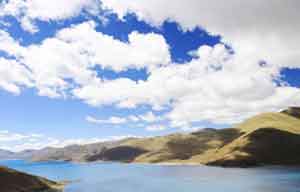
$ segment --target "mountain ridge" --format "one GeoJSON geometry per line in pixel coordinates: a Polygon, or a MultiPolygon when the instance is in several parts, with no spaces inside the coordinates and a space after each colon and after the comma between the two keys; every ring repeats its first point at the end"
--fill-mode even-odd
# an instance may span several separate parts
{"type": "Polygon", "coordinates": [[[117,161],[131,163],[158,163],[201,164],[219,166],[229,166],[244,167],[266,165],[300,165],[300,155],[298,148],[300,149],[300,107],[292,107],[280,112],[263,113],[247,119],[233,128],[219,129],[205,129],[190,133],[177,133],[164,136],[151,137],[147,138],[132,138],[116,141],[97,143],[86,145],[78,145],[68,146],[64,148],[53,148],[43,149],[32,153],[29,160],[38,161],[58,160],[71,161],[117,161]],[[285,158],[294,159],[289,161],[285,158]],[[276,145],[276,150],[272,148],[276,145]]]}

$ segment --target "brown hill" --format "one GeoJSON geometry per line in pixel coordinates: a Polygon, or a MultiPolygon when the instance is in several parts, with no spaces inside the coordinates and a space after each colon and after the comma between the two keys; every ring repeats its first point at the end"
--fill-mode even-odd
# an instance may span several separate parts
{"type": "MultiPolygon", "coordinates": [[[[290,108],[280,113],[264,113],[251,118],[238,125],[232,129],[223,129],[219,130],[213,129],[205,129],[194,133],[186,134],[175,134],[166,136],[149,138],[127,140],[126,142],[121,142],[120,146],[126,146],[128,151],[132,150],[132,153],[136,155],[122,161],[132,162],[155,163],[179,163],[186,164],[191,163],[224,166],[234,166],[243,167],[263,165],[300,165],[300,119],[298,115],[298,108],[290,108]],[[137,150],[141,151],[141,153],[133,153],[137,150]]],[[[92,160],[106,160],[105,153],[92,160]]],[[[118,149],[109,149],[114,151],[118,154],[118,149]]]]}
{"type": "Polygon", "coordinates": [[[2,167],[0,167],[0,191],[3,192],[59,192],[63,190],[63,184],[55,183],[57,182],[50,181],[41,177],[34,176],[24,173],[13,170],[8,168],[2,167]]]}
{"type": "Polygon", "coordinates": [[[82,146],[71,146],[60,149],[45,150],[33,156],[35,160],[60,160],[83,161],[95,161],[99,160],[106,161],[138,162],[147,163],[162,163],[203,164],[223,166],[237,166],[241,167],[263,165],[300,165],[300,107],[292,107],[279,113],[266,113],[258,115],[246,120],[242,123],[235,126],[235,128],[225,129],[205,129],[192,133],[181,133],[164,136],[145,138],[133,138],[112,142],[94,144],[82,146]]]}
{"type": "Polygon", "coordinates": [[[256,116],[238,125],[238,127],[244,134],[219,150],[215,153],[213,158],[207,163],[212,165],[231,166],[246,166],[269,165],[300,165],[300,119],[296,117],[294,112],[290,113],[285,111],[282,113],[267,113],[256,116]]]}
{"type": "MultiPolygon", "coordinates": [[[[158,163],[173,162],[177,162],[188,163],[195,156],[206,154],[209,151],[214,150],[221,147],[225,145],[229,142],[241,135],[237,129],[225,129],[221,130],[213,129],[205,129],[200,131],[192,133],[184,134],[174,134],[166,136],[155,137],[149,138],[142,138],[128,139],[121,142],[119,146],[108,149],[101,153],[87,158],[88,161],[103,160],[111,160],[127,162],[158,163]],[[114,157],[112,158],[112,153],[114,157]]],[[[199,160],[197,163],[201,163],[199,160]]]]}

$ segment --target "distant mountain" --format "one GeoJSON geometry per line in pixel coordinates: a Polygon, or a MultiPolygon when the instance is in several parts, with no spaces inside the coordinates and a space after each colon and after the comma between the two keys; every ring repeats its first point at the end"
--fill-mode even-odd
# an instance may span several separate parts
{"type": "Polygon", "coordinates": [[[55,160],[70,161],[74,161],[78,162],[85,161],[91,156],[93,156],[100,153],[108,148],[112,148],[118,146],[122,142],[126,140],[121,140],[123,141],[115,141],[101,142],[92,144],[82,145],[73,145],[62,148],[49,148],[51,147],[46,148],[33,152],[31,156],[31,160],[36,161],[44,161],[55,160]]]}
{"type": "Polygon", "coordinates": [[[0,159],[11,159],[14,155],[14,153],[7,150],[0,149],[0,159]]]}
{"type": "Polygon", "coordinates": [[[181,133],[149,138],[132,138],[115,141],[98,143],[86,145],[74,145],[62,148],[46,148],[41,150],[24,152],[22,153],[23,157],[29,157],[34,161],[62,160],[67,161],[112,161],[131,162],[154,163],[171,163],[194,164],[203,164],[221,166],[234,166],[243,167],[265,165],[300,165],[300,107],[292,107],[279,113],[266,113],[255,116],[235,126],[235,128],[219,129],[205,129],[191,133],[181,133]]]}
{"type": "Polygon", "coordinates": [[[51,192],[62,192],[63,190],[63,184],[51,181],[41,177],[34,176],[4,167],[0,167],[0,191],[3,192],[40,192],[44,191],[51,192]]]}
{"type": "Polygon", "coordinates": [[[134,162],[147,162],[151,163],[166,162],[177,160],[187,160],[193,156],[208,150],[220,147],[231,141],[239,136],[239,132],[234,129],[226,129],[222,130],[212,129],[205,129],[200,131],[188,134],[174,134],[166,136],[147,138],[130,138],[117,141],[105,142],[86,145],[74,145],[62,148],[47,148],[34,152],[30,160],[37,161],[62,160],[65,161],[111,161],[134,162]]]}
{"type": "Polygon", "coordinates": [[[6,150],[0,149],[0,160],[13,159],[31,159],[33,155],[33,154],[38,152],[38,150],[27,150],[19,152],[13,152],[6,150]]]}

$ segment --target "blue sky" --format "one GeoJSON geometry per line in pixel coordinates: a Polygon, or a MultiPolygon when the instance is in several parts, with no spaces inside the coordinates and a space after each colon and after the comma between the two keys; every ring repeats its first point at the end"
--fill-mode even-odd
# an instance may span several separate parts
{"type": "MultiPolygon", "coordinates": [[[[164,12],[159,2],[143,7],[148,3],[140,4],[122,3],[117,5],[108,1],[95,0],[72,2],[64,1],[61,6],[68,6],[71,11],[57,11],[54,5],[49,8],[50,1],[43,4],[24,0],[22,5],[14,4],[10,1],[3,1],[0,7],[0,66],[0,107],[1,124],[0,131],[0,148],[19,150],[49,146],[64,146],[68,144],[81,144],[109,139],[116,139],[128,136],[146,136],[163,135],[180,131],[192,131],[200,128],[211,127],[218,128],[229,127],[253,115],[263,112],[278,111],[291,105],[299,105],[300,67],[297,50],[292,50],[297,41],[286,39],[285,44],[278,44],[292,29],[297,31],[299,25],[287,25],[285,19],[290,15],[280,15],[280,10],[275,10],[275,15],[279,17],[286,30],[280,30],[262,24],[252,25],[257,21],[242,12],[236,13],[233,23],[223,20],[228,10],[226,6],[219,7],[220,11],[209,17],[192,9],[186,16],[183,10],[177,11],[179,1],[174,2],[174,9],[171,5],[168,11],[164,12]],[[226,22],[234,26],[234,30],[223,27],[226,22]],[[261,33],[274,35],[270,39],[262,37],[261,33]],[[54,7],[55,11],[45,12],[54,7]],[[265,61],[265,66],[260,65],[261,61],[265,61]]],[[[268,14],[258,11],[262,23],[269,21],[268,14]]],[[[198,5],[204,4],[210,7],[208,1],[200,1],[198,5]]]]}

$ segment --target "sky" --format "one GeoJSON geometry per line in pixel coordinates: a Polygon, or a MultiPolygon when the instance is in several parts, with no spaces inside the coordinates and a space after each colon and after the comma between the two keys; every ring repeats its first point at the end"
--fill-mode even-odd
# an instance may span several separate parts
{"type": "Polygon", "coordinates": [[[19,151],[27,149],[38,149],[49,146],[58,147],[74,144],[82,144],[133,137],[145,137],[198,130],[204,128],[224,128],[233,126],[254,115],[265,112],[276,112],[291,106],[300,106],[300,35],[299,11],[300,2],[296,0],[246,1],[233,0],[225,3],[217,0],[180,0],[151,0],[62,0],[58,3],[52,0],[0,0],[0,115],[1,119],[0,134],[0,149],[19,151]]]}

